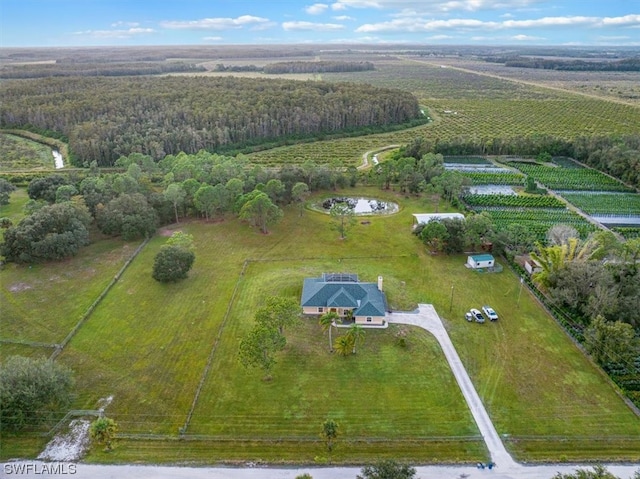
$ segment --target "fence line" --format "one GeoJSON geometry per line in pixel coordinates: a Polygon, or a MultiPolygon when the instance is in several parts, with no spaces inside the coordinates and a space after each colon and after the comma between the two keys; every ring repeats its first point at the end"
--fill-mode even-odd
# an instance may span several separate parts
{"type": "Polygon", "coordinates": [[[66,425],[70,418],[74,417],[78,417],[91,416],[97,417],[101,416],[102,412],[97,410],[71,410],[66,413],[64,417],[53,426],[50,430],[46,432],[41,434],[41,436],[51,437],[59,431],[62,427],[66,425]]]}
{"type": "Polygon", "coordinates": [[[55,360],[78,331],[81,327],[91,315],[95,309],[121,277],[127,268],[147,244],[151,240],[148,236],[136,249],[129,259],[124,264],[114,277],[93,303],[89,307],[78,322],[61,343],[56,348],[50,357],[51,362],[55,360]]]}
{"type": "Polygon", "coordinates": [[[199,383],[194,396],[191,406],[184,424],[179,430],[180,434],[183,436],[186,432],[189,425],[199,398],[200,394],[210,370],[221,337],[224,330],[239,288],[240,283],[243,277],[250,260],[246,259],[244,263],[235,285],[220,326],[216,337],[214,341],[199,383]]]}
{"type": "Polygon", "coordinates": [[[57,348],[61,345],[58,344],[24,340],[12,339],[0,339],[0,344],[13,344],[24,345],[32,347],[57,348]]]}

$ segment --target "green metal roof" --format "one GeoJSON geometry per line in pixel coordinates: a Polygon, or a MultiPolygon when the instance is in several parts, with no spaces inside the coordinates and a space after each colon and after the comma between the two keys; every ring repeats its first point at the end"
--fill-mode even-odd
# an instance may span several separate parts
{"type": "Polygon", "coordinates": [[[304,280],[301,302],[301,307],[329,307],[354,309],[354,315],[363,316],[384,316],[386,312],[386,299],[384,293],[380,291],[375,283],[362,283],[349,281],[345,282],[339,281],[325,281],[323,276],[319,278],[308,278],[304,280]]]}

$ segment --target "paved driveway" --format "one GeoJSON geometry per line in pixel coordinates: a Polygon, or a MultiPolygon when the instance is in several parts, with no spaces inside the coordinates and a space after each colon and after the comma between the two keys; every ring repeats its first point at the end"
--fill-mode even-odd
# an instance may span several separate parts
{"type": "Polygon", "coordinates": [[[387,313],[387,321],[391,323],[406,324],[420,327],[432,333],[439,343],[447,360],[489,451],[493,462],[501,467],[507,468],[516,464],[504,446],[473,384],[470,379],[440,318],[431,304],[420,304],[418,310],[410,313],[402,312],[387,313]]]}

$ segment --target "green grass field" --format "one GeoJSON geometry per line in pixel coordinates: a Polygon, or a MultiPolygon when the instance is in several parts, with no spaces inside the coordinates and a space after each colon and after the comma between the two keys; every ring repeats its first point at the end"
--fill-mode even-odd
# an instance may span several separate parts
{"type": "MultiPolygon", "coordinates": [[[[120,423],[122,434],[153,435],[124,438],[112,455],[93,450],[88,461],[195,462],[233,461],[310,462],[327,456],[318,435],[324,418],[333,417],[340,423],[341,441],[332,458],[334,462],[356,463],[380,457],[382,449],[390,456],[419,462],[476,461],[487,457],[485,448],[436,342],[425,331],[409,329],[409,348],[399,348],[393,339],[396,326],[384,331],[369,331],[357,355],[345,358],[329,355],[327,339],[313,319],[287,331],[288,346],[279,357],[270,382],[263,382],[260,372],[244,370],[237,361],[237,342],[251,325],[254,311],[268,295],[299,296],[303,277],[327,271],[355,272],[371,282],[382,274],[391,308],[411,309],[419,302],[433,303],[440,314],[465,365],[498,430],[516,458],[523,460],[640,460],[640,421],[617,395],[607,378],[579,351],[554,321],[547,315],[507,269],[499,274],[477,274],[464,268],[465,256],[430,256],[411,233],[411,213],[432,211],[431,204],[370,188],[358,188],[353,194],[396,200],[402,206],[399,214],[368,218],[369,224],[358,223],[344,242],[329,227],[329,216],[307,210],[302,217],[292,208],[267,236],[232,218],[218,223],[190,222],[177,226],[194,235],[197,259],[187,281],[163,286],[151,278],[152,260],[165,238],[157,235],[140,254],[57,360],[75,369],[79,393],[73,407],[93,409],[100,398],[114,396],[106,412],[120,423]],[[490,303],[502,317],[496,324],[470,324],[463,320],[464,311],[490,303]],[[175,441],[184,425],[214,343],[217,349],[183,441],[175,441]]],[[[85,305],[111,275],[120,260],[110,263],[104,258],[117,257],[129,245],[110,240],[97,243],[72,260],[35,268],[13,266],[1,272],[3,304],[10,300],[14,311],[29,310],[32,304],[48,304],[52,326],[20,328],[20,315],[10,322],[3,320],[3,338],[27,334],[30,341],[53,341],[67,334],[75,298],[85,305]],[[91,257],[106,260],[105,273],[83,274],[91,257]],[[6,286],[23,282],[36,286],[29,290],[11,292],[6,286]]],[[[27,437],[24,447],[3,448],[2,458],[14,450],[37,452],[38,443],[27,437]]]]}

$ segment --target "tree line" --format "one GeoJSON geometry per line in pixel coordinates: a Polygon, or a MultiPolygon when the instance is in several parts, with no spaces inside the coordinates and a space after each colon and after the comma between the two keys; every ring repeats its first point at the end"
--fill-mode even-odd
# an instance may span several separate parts
{"type": "Polygon", "coordinates": [[[566,71],[640,71],[640,57],[627,58],[615,60],[600,61],[596,60],[591,60],[552,58],[529,57],[515,56],[508,56],[504,57],[488,57],[483,60],[494,63],[502,63],[506,66],[513,67],[559,70],[566,71]]]}
{"type": "Polygon", "coordinates": [[[205,67],[183,62],[124,62],[102,63],[57,63],[51,64],[7,64],[0,68],[0,79],[23,79],[78,76],[108,76],[158,75],[167,73],[200,72],[206,71],[205,67]]]}
{"type": "Polygon", "coordinates": [[[70,149],[80,164],[96,161],[99,166],[111,166],[121,156],[139,152],[158,160],[170,154],[195,153],[202,149],[211,151],[248,142],[291,137],[301,138],[369,127],[399,124],[421,117],[417,100],[411,93],[361,84],[305,82],[276,79],[185,77],[77,77],[6,81],[0,84],[0,95],[3,99],[0,115],[0,125],[4,127],[31,125],[37,129],[58,131],[68,138],[70,149]]]}
{"type": "Polygon", "coordinates": [[[375,66],[372,62],[336,61],[292,61],[288,62],[280,62],[267,64],[263,68],[264,73],[269,74],[279,74],[288,73],[292,74],[313,73],[344,72],[354,72],[375,70],[375,66]]]}

